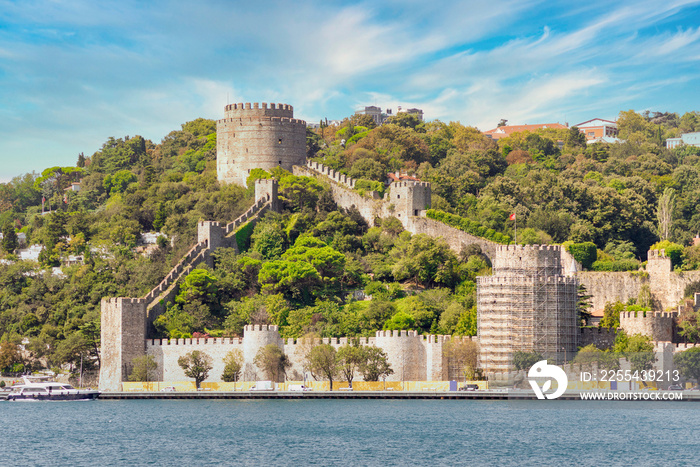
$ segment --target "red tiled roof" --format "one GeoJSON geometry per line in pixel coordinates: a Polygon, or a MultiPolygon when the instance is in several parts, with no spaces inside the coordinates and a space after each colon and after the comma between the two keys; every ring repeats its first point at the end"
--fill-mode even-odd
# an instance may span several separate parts
{"type": "Polygon", "coordinates": [[[392,182],[405,180],[416,181],[421,181],[417,177],[406,174],[389,173],[387,176],[392,182]]]}

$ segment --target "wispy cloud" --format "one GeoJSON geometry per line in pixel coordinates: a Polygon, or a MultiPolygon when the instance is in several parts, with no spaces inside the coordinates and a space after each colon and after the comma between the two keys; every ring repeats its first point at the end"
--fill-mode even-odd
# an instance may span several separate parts
{"type": "Polygon", "coordinates": [[[595,1],[584,4],[545,0],[463,1],[390,0],[385,2],[325,0],[237,2],[169,0],[141,1],[27,0],[22,2],[0,1],[0,159],[12,161],[0,168],[0,178],[52,165],[74,163],[78,152],[93,153],[107,137],[139,134],[157,141],[182,123],[198,117],[219,118],[227,101],[289,102],[297,116],[311,120],[345,117],[362,105],[376,104],[394,109],[399,105],[423,108],[428,118],[454,119],[486,129],[503,117],[515,122],[582,120],[597,116],[613,117],[622,108],[643,108],[660,102],[677,111],[697,109],[698,61],[700,57],[699,1],[595,1]]]}

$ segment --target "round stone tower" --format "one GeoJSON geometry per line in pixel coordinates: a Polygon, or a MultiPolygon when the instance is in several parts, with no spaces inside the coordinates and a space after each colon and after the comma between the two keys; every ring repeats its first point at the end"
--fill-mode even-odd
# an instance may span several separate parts
{"type": "Polygon", "coordinates": [[[244,185],[251,170],[257,168],[268,170],[278,166],[290,171],[294,165],[304,165],[306,161],[306,121],[294,119],[292,106],[287,104],[245,103],[226,105],[224,118],[217,122],[217,173],[219,182],[244,185]]]}
{"type": "Polygon", "coordinates": [[[270,344],[274,344],[283,349],[283,342],[279,335],[278,325],[246,325],[244,328],[243,350],[245,366],[243,377],[250,380],[255,378],[259,379],[263,377],[262,371],[253,363],[260,349],[270,344]]]}

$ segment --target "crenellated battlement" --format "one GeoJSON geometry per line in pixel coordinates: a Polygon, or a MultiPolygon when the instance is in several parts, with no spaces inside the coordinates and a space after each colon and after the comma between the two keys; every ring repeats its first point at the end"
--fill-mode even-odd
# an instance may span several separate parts
{"type": "Polygon", "coordinates": [[[351,188],[351,189],[355,187],[356,180],[342,173],[324,165],[318,162],[312,161],[307,161],[306,166],[310,169],[315,171],[330,178],[336,182],[347,187],[351,188]]]}
{"type": "Polygon", "coordinates": [[[553,251],[560,252],[562,246],[558,245],[519,245],[512,244],[508,245],[501,245],[497,246],[497,251],[516,252],[522,252],[545,251],[553,251]]]}
{"type": "Polygon", "coordinates": [[[558,276],[562,274],[563,270],[561,264],[561,246],[557,245],[501,245],[497,247],[495,258],[493,264],[495,275],[527,275],[534,274],[552,276],[558,276]]]}
{"type": "Polygon", "coordinates": [[[420,337],[417,331],[411,330],[380,330],[375,333],[377,338],[392,338],[390,337],[397,338],[403,338],[407,337],[414,338],[418,338],[420,337]]]}
{"type": "Polygon", "coordinates": [[[146,298],[138,298],[116,297],[112,297],[110,298],[103,298],[101,302],[111,305],[142,305],[147,303],[146,298]]]}
{"type": "Polygon", "coordinates": [[[276,325],[244,325],[244,337],[245,333],[254,332],[279,332],[279,327],[276,325]]]}
{"type": "Polygon", "coordinates": [[[218,345],[243,345],[243,338],[238,337],[236,338],[214,338],[210,337],[208,338],[190,338],[168,339],[148,339],[146,342],[147,347],[168,346],[180,346],[203,345],[209,345],[213,346],[218,345]]]}
{"type": "Polygon", "coordinates": [[[391,183],[391,186],[396,188],[403,187],[415,187],[430,188],[431,186],[432,185],[428,182],[416,181],[396,181],[391,183]]]}
{"type": "Polygon", "coordinates": [[[674,319],[678,316],[678,312],[653,312],[649,311],[645,312],[641,311],[631,311],[627,312],[620,312],[620,318],[633,319],[651,320],[666,319],[674,319]]]}
{"type": "MultiPolygon", "coordinates": [[[[245,110],[268,110],[268,103],[255,103],[236,103],[225,106],[225,111],[236,110],[242,111],[245,110]]],[[[293,111],[293,106],[286,104],[281,104],[269,103],[269,110],[284,110],[293,111]]]]}
{"type": "Polygon", "coordinates": [[[620,313],[620,327],[625,330],[628,334],[641,334],[649,337],[654,341],[672,341],[674,320],[678,316],[678,312],[655,312],[629,311],[620,313]]]}
{"type": "Polygon", "coordinates": [[[648,259],[650,260],[652,259],[667,258],[666,254],[665,249],[655,249],[653,250],[649,250],[648,253],[648,259]]]}

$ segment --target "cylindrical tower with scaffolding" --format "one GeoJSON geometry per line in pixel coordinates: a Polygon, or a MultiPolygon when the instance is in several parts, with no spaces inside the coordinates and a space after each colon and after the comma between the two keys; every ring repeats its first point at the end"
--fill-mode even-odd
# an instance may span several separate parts
{"type": "Polygon", "coordinates": [[[477,277],[478,334],[480,345],[480,366],[488,372],[512,370],[513,366],[513,356],[516,351],[539,352],[552,363],[560,363],[572,357],[577,350],[579,331],[577,317],[577,279],[563,275],[561,263],[561,246],[531,245],[525,246],[509,245],[498,247],[493,265],[493,276],[477,277]]]}

